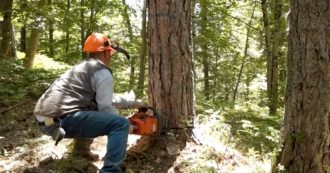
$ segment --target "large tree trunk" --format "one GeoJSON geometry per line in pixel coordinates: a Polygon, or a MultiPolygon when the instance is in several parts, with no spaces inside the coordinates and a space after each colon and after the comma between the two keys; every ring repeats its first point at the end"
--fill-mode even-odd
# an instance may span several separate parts
{"type": "Polygon", "coordinates": [[[1,30],[1,34],[2,38],[0,44],[0,57],[5,58],[3,57],[8,58],[9,56],[11,43],[13,31],[12,33],[12,25],[11,20],[12,12],[13,0],[5,0],[1,6],[1,11],[3,15],[3,22],[1,30]]]}
{"type": "Polygon", "coordinates": [[[290,4],[291,8],[289,17],[290,21],[290,26],[288,40],[288,55],[287,59],[288,65],[287,69],[288,73],[286,93],[285,113],[284,124],[282,131],[283,148],[280,159],[280,163],[285,167],[288,172],[303,173],[324,173],[329,172],[330,154],[329,150],[330,144],[330,61],[330,21],[329,0],[294,0],[290,4]]]}
{"type": "Polygon", "coordinates": [[[147,46],[147,42],[146,19],[146,0],[144,0],[143,8],[142,13],[142,22],[141,37],[142,41],[140,51],[139,74],[137,90],[137,96],[140,97],[143,95],[144,86],[145,76],[146,62],[147,46]]]}
{"type": "MultiPolygon", "coordinates": [[[[192,61],[191,42],[191,0],[181,1],[164,0],[160,1],[156,0],[148,0],[148,14],[149,48],[149,83],[148,87],[149,91],[149,102],[151,106],[155,107],[159,114],[161,128],[160,131],[165,132],[171,128],[184,128],[187,123],[192,121],[195,114],[194,105],[193,67],[192,61]]],[[[186,136],[181,136],[183,141],[186,136]]]]}

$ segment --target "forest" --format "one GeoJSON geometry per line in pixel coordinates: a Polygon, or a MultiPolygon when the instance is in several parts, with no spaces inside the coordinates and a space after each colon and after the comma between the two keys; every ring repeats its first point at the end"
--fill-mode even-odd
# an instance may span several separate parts
{"type": "MultiPolygon", "coordinates": [[[[278,172],[299,173],[330,173],[330,0],[157,0],[0,0],[0,173],[95,173],[101,170],[107,147],[107,138],[103,136],[95,138],[91,146],[91,151],[99,155],[99,159],[93,161],[75,156],[73,150],[77,139],[64,139],[55,147],[53,139],[40,131],[34,114],[34,110],[38,100],[57,78],[87,57],[83,49],[87,37],[93,33],[102,33],[107,35],[112,44],[116,43],[128,51],[130,59],[121,54],[113,55],[110,66],[114,83],[114,93],[134,102],[144,103],[157,111],[157,133],[148,136],[129,134],[125,158],[122,165],[123,173],[272,173],[278,172]]],[[[119,114],[128,117],[136,112],[136,109],[119,109],[119,114]]]]}

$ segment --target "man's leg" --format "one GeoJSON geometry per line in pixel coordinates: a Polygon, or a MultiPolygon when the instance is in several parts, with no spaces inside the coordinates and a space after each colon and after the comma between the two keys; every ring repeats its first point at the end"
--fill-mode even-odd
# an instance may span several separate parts
{"type": "Polygon", "coordinates": [[[73,150],[72,152],[74,156],[81,157],[85,158],[91,161],[96,161],[100,158],[99,157],[98,155],[91,152],[91,147],[93,140],[93,138],[75,138],[73,142],[73,150]]]}
{"type": "Polygon", "coordinates": [[[68,116],[62,120],[61,125],[66,131],[66,137],[71,138],[93,138],[98,136],[107,135],[108,137],[107,152],[106,154],[103,168],[101,169],[101,173],[107,173],[109,172],[114,173],[121,172],[120,166],[124,159],[126,151],[128,133],[129,129],[129,123],[127,119],[121,116],[106,112],[85,111],[81,111],[75,113],[68,116]]]}

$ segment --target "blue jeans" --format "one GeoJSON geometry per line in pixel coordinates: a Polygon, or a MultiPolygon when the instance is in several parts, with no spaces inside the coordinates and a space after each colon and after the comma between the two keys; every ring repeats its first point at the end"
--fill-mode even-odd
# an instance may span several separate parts
{"type": "Polygon", "coordinates": [[[107,150],[104,161],[104,165],[100,171],[100,173],[121,173],[120,165],[121,165],[125,157],[129,127],[129,121],[124,117],[111,113],[107,112],[89,111],[81,111],[74,113],[67,116],[61,121],[60,126],[66,131],[65,138],[93,138],[106,135],[108,136],[107,150]]]}

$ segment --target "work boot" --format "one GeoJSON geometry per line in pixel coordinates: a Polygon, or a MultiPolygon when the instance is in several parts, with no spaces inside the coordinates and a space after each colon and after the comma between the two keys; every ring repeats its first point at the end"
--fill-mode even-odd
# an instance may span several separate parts
{"type": "Polygon", "coordinates": [[[99,158],[98,154],[95,154],[90,151],[91,149],[91,145],[93,141],[93,139],[91,138],[80,138],[78,139],[74,139],[73,146],[73,150],[72,152],[73,156],[78,157],[82,157],[88,159],[90,161],[98,161],[99,159],[99,158]]]}

